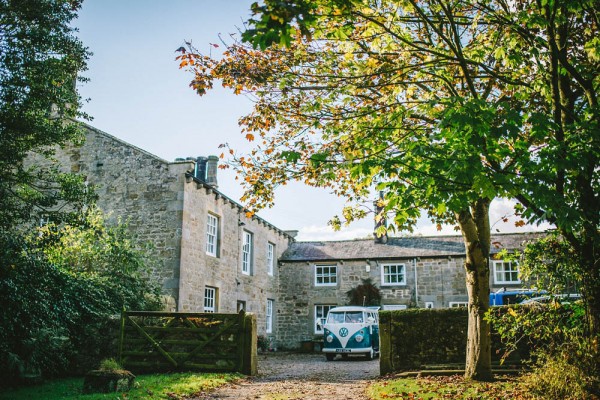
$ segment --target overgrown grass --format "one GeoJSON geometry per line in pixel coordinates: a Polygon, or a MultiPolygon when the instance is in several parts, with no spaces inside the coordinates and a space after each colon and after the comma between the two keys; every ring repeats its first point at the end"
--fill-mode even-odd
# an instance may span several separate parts
{"type": "Polygon", "coordinates": [[[83,378],[74,378],[54,380],[42,385],[11,390],[7,390],[0,393],[0,400],[18,400],[33,399],[37,400],[74,399],[89,400],[112,399],[142,399],[146,400],[159,399],[179,399],[216,388],[225,384],[242,378],[241,374],[195,373],[175,373],[165,374],[140,375],[136,377],[135,387],[127,393],[82,394],[83,378]]]}
{"type": "Polygon", "coordinates": [[[443,399],[472,400],[520,399],[524,400],[533,398],[525,392],[515,377],[503,377],[491,383],[481,382],[465,381],[462,376],[457,376],[388,379],[376,382],[368,388],[369,398],[373,400],[392,399],[412,399],[416,400],[443,399]]]}

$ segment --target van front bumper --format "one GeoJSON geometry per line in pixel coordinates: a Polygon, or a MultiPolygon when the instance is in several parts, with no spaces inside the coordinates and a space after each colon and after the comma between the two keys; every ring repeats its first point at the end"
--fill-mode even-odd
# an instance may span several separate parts
{"type": "Polygon", "coordinates": [[[367,347],[365,348],[323,348],[322,351],[323,353],[342,354],[359,354],[370,353],[374,349],[371,347],[367,347]]]}

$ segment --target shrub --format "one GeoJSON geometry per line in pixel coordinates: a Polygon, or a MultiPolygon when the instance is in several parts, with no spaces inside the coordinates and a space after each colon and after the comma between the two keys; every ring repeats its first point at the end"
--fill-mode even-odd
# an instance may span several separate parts
{"type": "Polygon", "coordinates": [[[257,347],[262,351],[267,351],[269,348],[270,343],[269,342],[269,338],[266,336],[262,335],[258,335],[257,338],[257,347]]]}
{"type": "Polygon", "coordinates": [[[526,377],[527,386],[533,393],[543,398],[554,399],[583,399],[600,394],[598,367],[599,354],[596,339],[591,339],[585,335],[585,318],[583,305],[578,303],[563,304],[555,303],[492,308],[487,316],[505,347],[504,358],[517,349],[522,348],[524,343],[529,349],[532,372],[526,377]]]}
{"type": "Polygon", "coordinates": [[[34,232],[30,236],[0,233],[0,301],[4,309],[0,316],[0,370],[9,372],[0,375],[0,386],[15,383],[17,377],[25,372],[38,372],[47,377],[70,373],[82,373],[97,366],[100,359],[116,355],[118,326],[117,316],[123,309],[154,310],[160,308],[159,287],[147,271],[148,262],[145,254],[127,234],[126,225],[107,226],[100,212],[92,208],[79,225],[47,226],[40,233],[34,232]]]}
{"type": "Polygon", "coordinates": [[[551,355],[540,358],[532,372],[524,376],[522,382],[525,388],[531,393],[541,398],[549,400],[561,400],[566,399],[578,400],[598,398],[592,394],[597,390],[599,377],[595,376],[591,376],[587,370],[571,357],[564,357],[565,354],[557,356],[551,355]]]}
{"type": "Polygon", "coordinates": [[[362,279],[362,283],[346,292],[346,294],[348,297],[349,305],[366,306],[377,306],[381,304],[381,295],[380,291],[377,287],[373,282],[371,278],[362,279]]]}
{"type": "Polygon", "coordinates": [[[121,370],[124,368],[113,358],[108,358],[101,361],[99,366],[99,370],[108,371],[114,371],[121,370]]]}

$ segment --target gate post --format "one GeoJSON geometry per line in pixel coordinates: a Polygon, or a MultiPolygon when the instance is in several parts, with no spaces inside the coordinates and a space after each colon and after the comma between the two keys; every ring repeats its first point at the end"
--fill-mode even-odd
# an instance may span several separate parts
{"type": "Polygon", "coordinates": [[[120,333],[118,355],[119,364],[123,366],[123,350],[125,334],[126,312],[125,307],[122,308],[121,314],[120,329],[120,333]]]}
{"type": "Polygon", "coordinates": [[[380,337],[380,375],[384,375],[393,371],[392,359],[394,355],[392,354],[391,335],[392,317],[393,313],[389,311],[380,311],[379,315],[380,337]]]}
{"type": "Polygon", "coordinates": [[[256,316],[251,313],[245,313],[240,311],[241,327],[241,356],[239,370],[242,374],[253,376],[257,374],[257,324],[256,316]]]}

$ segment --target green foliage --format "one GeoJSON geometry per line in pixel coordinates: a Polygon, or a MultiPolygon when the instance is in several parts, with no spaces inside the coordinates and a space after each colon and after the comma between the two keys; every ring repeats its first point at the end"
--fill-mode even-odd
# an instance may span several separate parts
{"type": "Polygon", "coordinates": [[[494,307],[489,310],[486,319],[494,326],[494,330],[499,336],[505,348],[504,358],[514,351],[524,342],[529,346],[534,355],[539,351],[555,352],[574,338],[583,337],[585,324],[584,316],[586,311],[580,303],[561,304],[557,302],[546,304],[533,303],[526,305],[513,305],[506,307],[494,307]]]}
{"type": "Polygon", "coordinates": [[[381,358],[389,358],[391,363],[391,371],[383,371],[387,373],[399,370],[416,369],[428,364],[465,363],[466,353],[467,327],[467,308],[449,308],[447,309],[412,309],[397,311],[380,311],[380,326],[389,325],[390,355],[382,353],[381,358]],[[427,332],[426,336],[422,332],[427,332]]]}
{"type": "Polygon", "coordinates": [[[381,303],[381,294],[379,289],[373,282],[371,278],[365,278],[367,279],[362,279],[362,283],[346,292],[348,299],[348,305],[365,306],[379,306],[381,303]]]}
{"type": "Polygon", "coordinates": [[[113,225],[107,223],[101,210],[95,207],[90,207],[80,217],[79,224],[65,224],[59,225],[50,223],[39,229],[39,235],[34,238],[40,243],[49,262],[75,275],[80,275],[110,278],[116,282],[136,278],[148,278],[148,272],[153,265],[151,258],[144,256],[149,249],[139,248],[140,244],[132,238],[127,222],[119,220],[113,225]]]}
{"type": "Polygon", "coordinates": [[[493,308],[489,311],[487,319],[493,326],[504,346],[505,352],[501,358],[505,359],[511,352],[518,350],[524,355],[523,346],[527,346],[533,371],[526,380],[527,386],[534,393],[544,398],[554,399],[569,398],[587,398],[593,394],[600,394],[600,381],[598,371],[598,361],[600,354],[598,350],[598,338],[589,337],[586,333],[585,309],[580,302],[562,304],[556,301],[548,304],[536,304],[493,308]]]}
{"type": "Polygon", "coordinates": [[[590,375],[588,369],[580,364],[580,360],[575,357],[570,356],[566,351],[564,354],[556,355],[547,355],[539,360],[537,365],[532,372],[525,375],[522,379],[522,384],[526,390],[541,399],[554,400],[583,400],[587,399],[591,400],[596,399],[600,388],[600,378],[596,375],[590,375]]]}
{"type": "MultiPolygon", "coordinates": [[[[291,180],[329,189],[357,208],[371,208],[373,194],[381,193],[379,217],[389,216],[390,229],[412,229],[423,212],[436,224],[449,223],[459,226],[467,243],[479,245],[467,247],[467,273],[477,273],[484,287],[470,286],[471,299],[484,312],[489,250],[489,203],[496,197],[515,198],[521,203],[516,212],[530,223],[552,222],[575,251],[582,267],[581,284],[586,300],[589,330],[594,335],[600,333],[600,204],[599,187],[600,127],[598,41],[600,31],[595,0],[520,1],[513,5],[503,0],[470,1],[314,0],[281,1],[269,0],[255,6],[243,43],[233,43],[219,59],[204,56],[193,48],[180,54],[181,68],[188,67],[194,76],[190,86],[202,96],[217,80],[237,94],[256,96],[255,108],[239,121],[247,139],[258,143],[248,155],[239,155],[231,148],[232,162],[246,185],[243,199],[252,210],[273,205],[275,188],[291,180]]],[[[366,213],[345,212],[346,223],[366,213]]],[[[334,218],[332,226],[340,226],[341,218],[334,218]]],[[[478,339],[487,338],[487,332],[480,332],[478,339]]],[[[474,348],[470,355],[481,354],[474,348]]]]}
{"type": "Polygon", "coordinates": [[[519,266],[522,279],[528,280],[535,276],[539,288],[547,290],[551,293],[573,293],[578,292],[577,284],[582,281],[584,270],[582,261],[577,252],[572,245],[561,237],[555,231],[547,236],[536,241],[527,244],[523,252],[519,266]]]}
{"type": "Polygon", "coordinates": [[[100,363],[99,368],[100,370],[109,371],[121,370],[124,368],[113,358],[106,358],[108,359],[103,359],[100,363]]]}
{"type": "MultiPolygon", "coordinates": [[[[225,384],[237,381],[243,377],[239,374],[219,373],[175,373],[171,374],[137,375],[134,388],[128,392],[126,398],[134,400],[162,400],[168,398],[187,398],[198,397],[201,393],[205,393],[225,384]]],[[[0,392],[0,400],[23,400],[27,399],[46,400],[54,400],[58,399],[69,400],[102,400],[115,399],[115,393],[91,394],[82,394],[83,378],[70,378],[54,380],[39,386],[7,390],[0,392]]]]}
{"type": "MultiPolygon", "coordinates": [[[[159,306],[158,287],[145,270],[145,255],[128,236],[122,224],[111,228],[105,224],[99,212],[91,208],[83,225],[76,227],[71,225],[46,227],[26,238],[12,236],[1,236],[0,249],[3,253],[0,259],[0,300],[6,312],[0,314],[0,363],[4,369],[12,360],[19,359],[12,369],[13,376],[21,374],[23,369],[37,371],[49,376],[65,373],[67,369],[81,372],[95,367],[100,359],[115,354],[118,320],[110,317],[119,314],[123,307],[140,310],[155,309],[159,306]],[[77,247],[85,256],[77,257],[66,247],[77,247]],[[86,242],[82,239],[96,240],[95,247],[86,242]],[[98,262],[99,271],[94,271],[92,261],[98,262]]],[[[0,384],[16,383],[4,374],[8,379],[0,384]]]]}
{"type": "Polygon", "coordinates": [[[0,229],[6,229],[26,220],[39,209],[48,210],[57,200],[56,194],[67,182],[59,177],[52,182],[47,181],[49,177],[40,174],[38,168],[26,169],[21,162],[29,151],[36,151],[49,156],[52,152],[50,147],[77,138],[79,134],[79,125],[67,121],[76,117],[85,117],[79,110],[81,101],[75,87],[76,80],[85,80],[77,77],[78,72],[85,70],[89,53],[77,38],[71,24],[80,5],[80,1],[66,0],[28,0],[16,1],[0,0],[0,108],[0,229]]]}
{"type": "Polygon", "coordinates": [[[262,335],[258,335],[257,338],[257,347],[262,351],[266,351],[268,350],[270,345],[269,338],[266,336],[262,335]]]}

